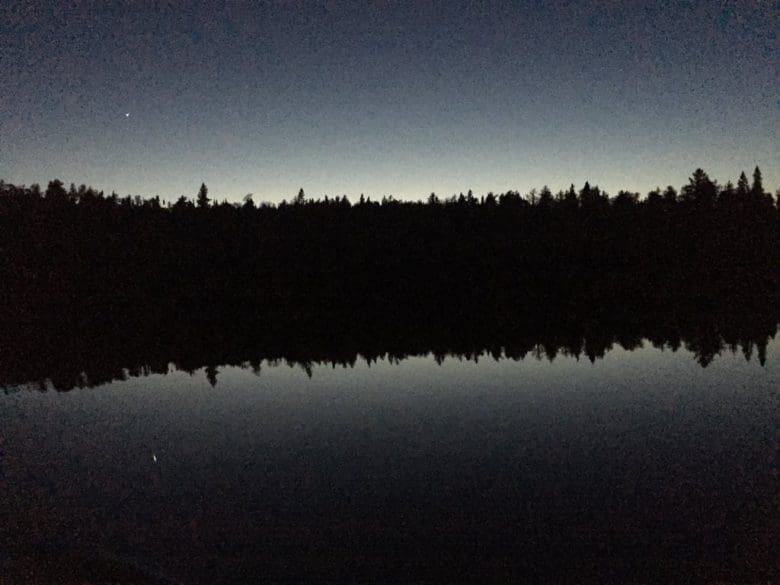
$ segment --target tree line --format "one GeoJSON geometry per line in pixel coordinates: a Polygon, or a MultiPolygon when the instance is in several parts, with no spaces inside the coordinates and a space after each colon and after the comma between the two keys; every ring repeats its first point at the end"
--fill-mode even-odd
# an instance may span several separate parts
{"type": "Polygon", "coordinates": [[[745,285],[772,295],[777,290],[779,204],[764,190],[759,168],[750,184],[743,173],[736,184],[720,185],[698,168],[684,187],[653,191],[644,198],[622,190],[613,199],[590,183],[553,194],[547,187],[523,196],[513,191],[476,197],[471,193],[441,200],[433,194],[424,202],[361,199],[353,204],[345,197],[308,200],[302,191],[288,203],[256,205],[249,197],[242,205],[211,202],[204,184],[194,201],[183,197],[174,203],[104,194],[84,186],[66,189],[60,181],[51,181],[44,192],[36,185],[20,187],[0,182],[0,290],[6,299],[0,317],[17,320],[87,312],[105,317],[146,307],[203,308],[228,305],[246,310],[269,308],[301,316],[311,313],[350,311],[358,307],[425,316],[437,311],[471,312],[483,305],[531,306],[544,300],[562,303],[598,302],[600,295],[624,297],[629,304],[659,302],[682,293],[693,303],[728,294],[745,285]]]}
{"type": "Polygon", "coordinates": [[[183,338],[195,350],[164,351],[165,360],[176,361],[182,353],[195,365],[234,363],[260,356],[297,359],[302,364],[335,356],[407,355],[435,351],[467,355],[487,348],[508,347],[521,337],[526,348],[545,341],[553,330],[564,337],[551,344],[574,354],[587,338],[589,347],[608,346],[621,330],[650,339],[701,339],[700,361],[705,366],[727,340],[716,325],[689,327],[693,315],[713,315],[700,323],[721,323],[730,314],[762,318],[761,338],[776,329],[780,307],[780,200],[765,191],[758,167],[749,181],[743,172],[736,184],[721,185],[698,168],[682,188],[655,189],[644,197],[622,190],[613,198],[590,183],[553,194],[547,187],[522,195],[515,191],[476,197],[470,192],[441,200],[433,193],[423,202],[363,198],[353,203],[345,197],[308,199],[302,191],[277,205],[257,204],[249,196],[240,204],[212,201],[204,184],[195,197],[165,203],[158,198],[122,197],[52,180],[45,189],[0,183],[0,321],[6,338],[6,365],[36,360],[14,354],[14,347],[32,351],[44,340],[102,359],[78,345],[83,338],[102,351],[125,354],[116,344],[138,343],[138,347],[110,368],[152,363],[169,336],[183,338]],[[221,358],[216,340],[235,350],[221,358]],[[247,350],[229,343],[232,334],[247,350]],[[662,334],[651,323],[666,323],[662,334]],[[199,326],[182,335],[190,322],[199,326]],[[151,356],[137,349],[148,345],[151,356]]]}

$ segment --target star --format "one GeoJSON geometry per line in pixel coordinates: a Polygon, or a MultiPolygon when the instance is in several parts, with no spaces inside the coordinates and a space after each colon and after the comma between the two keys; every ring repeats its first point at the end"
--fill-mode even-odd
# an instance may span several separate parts
{"type": "Polygon", "coordinates": [[[125,117],[129,117],[130,115],[130,113],[125,113],[125,117]]]}

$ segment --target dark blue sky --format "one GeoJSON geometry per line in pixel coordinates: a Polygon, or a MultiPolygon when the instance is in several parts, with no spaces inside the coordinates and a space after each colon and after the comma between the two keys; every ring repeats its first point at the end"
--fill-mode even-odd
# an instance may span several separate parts
{"type": "Polygon", "coordinates": [[[681,185],[698,165],[723,182],[760,164],[768,189],[780,185],[778,29],[780,9],[777,1],[627,2],[436,2],[174,2],[4,2],[0,8],[0,178],[17,183],[45,182],[55,177],[125,194],[192,196],[204,180],[215,197],[237,200],[251,191],[259,201],[291,198],[302,186],[308,195],[392,196],[418,199],[433,191],[443,197],[472,188],[477,193],[550,186],[555,190],[590,179],[613,194],[623,187],[644,192],[658,185],[681,185]]]}

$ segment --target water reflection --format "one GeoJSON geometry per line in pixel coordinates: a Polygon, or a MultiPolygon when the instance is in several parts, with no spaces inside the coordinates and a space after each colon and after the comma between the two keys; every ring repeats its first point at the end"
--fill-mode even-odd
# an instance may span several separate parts
{"type": "Polygon", "coordinates": [[[204,367],[192,378],[183,370],[105,385],[100,392],[19,392],[3,396],[0,418],[4,504],[0,536],[13,563],[5,575],[73,574],[73,566],[87,567],[76,582],[89,581],[97,565],[108,582],[256,583],[264,582],[511,583],[667,583],[684,574],[686,583],[772,582],[773,521],[776,504],[775,470],[778,370],[778,339],[768,345],[766,366],[728,351],[702,369],[687,350],[613,349],[595,362],[560,355],[554,359],[467,359],[357,360],[352,368],[311,365],[311,377],[299,367],[262,367],[259,378],[249,368],[215,367],[221,392],[211,390],[204,367]]]}
{"type": "Polygon", "coordinates": [[[52,319],[35,325],[21,324],[6,326],[4,345],[0,348],[0,384],[8,390],[19,385],[62,391],[105,384],[117,380],[178,370],[190,373],[203,368],[212,387],[218,385],[218,366],[240,366],[259,373],[263,365],[294,364],[310,374],[315,365],[353,367],[359,359],[370,363],[383,359],[394,362],[431,354],[439,364],[448,357],[477,361],[482,358],[521,360],[529,358],[552,361],[562,355],[595,362],[617,347],[632,351],[646,344],[673,351],[685,347],[700,366],[706,367],[722,352],[741,353],[747,361],[754,359],[763,366],[767,361],[767,344],[774,337],[780,317],[770,298],[753,299],[741,298],[740,303],[724,299],[707,305],[666,306],[654,310],[625,307],[545,307],[502,314],[476,312],[466,315],[431,316],[429,320],[406,320],[387,315],[382,318],[357,314],[337,320],[326,314],[297,320],[287,315],[274,319],[271,312],[238,312],[205,316],[162,314],[67,323],[52,319]]]}

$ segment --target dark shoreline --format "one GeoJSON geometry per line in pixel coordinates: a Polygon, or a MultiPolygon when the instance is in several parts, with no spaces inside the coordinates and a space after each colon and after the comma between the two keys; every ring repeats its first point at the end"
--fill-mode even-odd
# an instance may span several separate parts
{"type": "Polygon", "coordinates": [[[124,370],[166,372],[170,362],[185,370],[281,359],[301,363],[353,363],[357,356],[399,358],[429,353],[467,357],[485,352],[519,359],[535,350],[553,358],[558,352],[597,360],[615,343],[631,349],[643,338],[657,346],[688,347],[703,367],[726,348],[761,355],[780,320],[780,210],[763,188],[758,168],[751,187],[743,174],[737,185],[720,186],[698,169],[684,188],[652,192],[645,198],[624,191],[612,198],[590,185],[553,195],[549,190],[523,197],[515,192],[413,202],[361,200],[353,205],[345,197],[312,201],[302,195],[278,205],[212,203],[204,186],[196,202],[183,198],[167,207],[157,199],[122,198],[52,181],[46,191],[0,183],[0,323],[4,336],[0,357],[0,386],[50,381],[60,390],[122,378],[124,370]]]}

